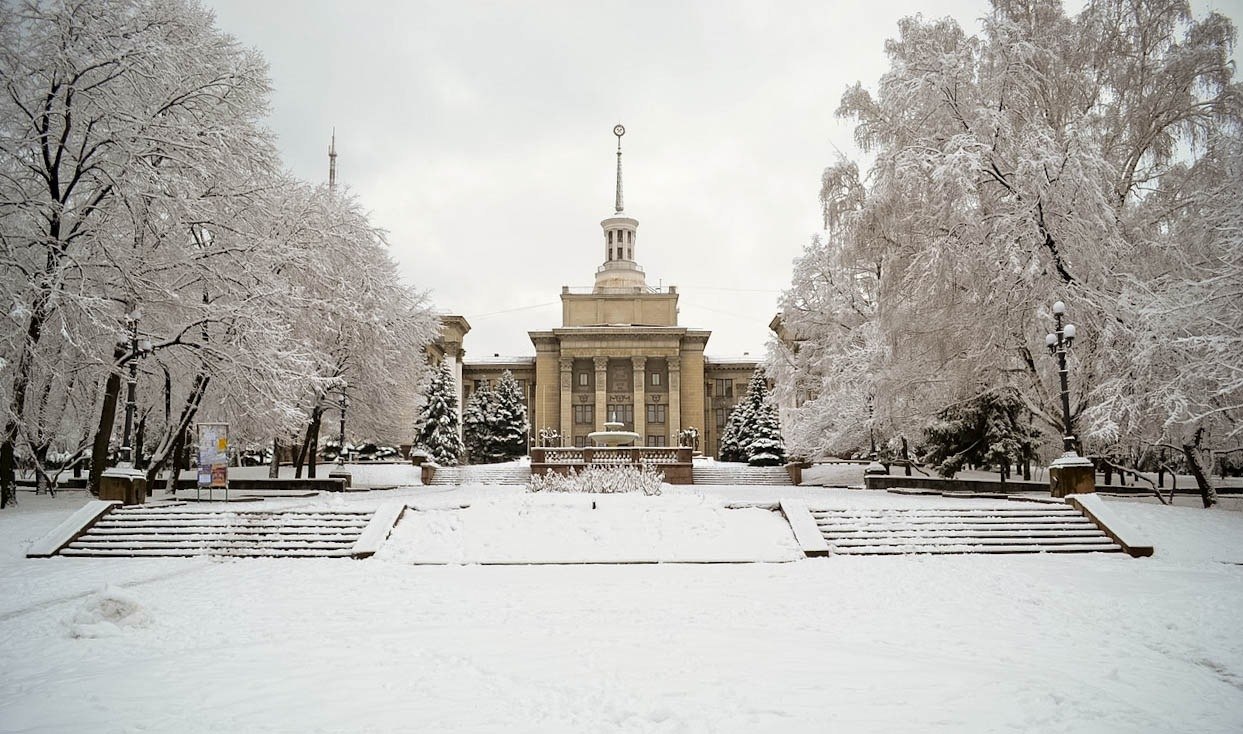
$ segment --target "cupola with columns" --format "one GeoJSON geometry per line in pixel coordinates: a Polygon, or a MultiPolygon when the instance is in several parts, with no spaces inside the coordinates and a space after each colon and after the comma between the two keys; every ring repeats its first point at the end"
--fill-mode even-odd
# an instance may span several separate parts
{"type": "Polygon", "coordinates": [[[621,139],[625,132],[624,126],[617,124],[613,131],[617,139],[617,162],[614,213],[601,221],[604,240],[604,262],[595,273],[595,290],[599,292],[605,289],[631,288],[642,289],[646,287],[646,279],[643,269],[638,266],[635,258],[638,222],[632,217],[626,215],[624,208],[622,178],[621,139]]]}

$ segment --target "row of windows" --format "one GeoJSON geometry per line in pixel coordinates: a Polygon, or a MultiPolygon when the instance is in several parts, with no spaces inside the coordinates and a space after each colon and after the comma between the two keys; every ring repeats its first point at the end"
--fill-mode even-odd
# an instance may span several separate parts
{"type": "MultiPolygon", "coordinates": [[[[590,372],[583,371],[577,374],[577,384],[585,388],[591,384],[590,372]]],[[[662,385],[662,377],[661,373],[651,373],[649,376],[649,384],[654,387],[658,387],[662,385]]],[[[614,380],[614,390],[620,391],[626,389],[624,378],[623,380],[614,380]]]]}
{"type": "MultiPolygon", "coordinates": [[[[594,404],[576,404],[572,406],[573,412],[573,422],[578,425],[594,425],[594,404]]],[[[611,420],[617,420],[623,423],[629,424],[633,422],[633,406],[628,404],[610,404],[607,409],[611,420]]],[[[648,423],[665,423],[667,419],[667,406],[663,404],[648,404],[646,408],[646,419],[648,423]]]]}
{"type": "Polygon", "coordinates": [[[733,397],[733,380],[728,378],[716,378],[713,383],[709,383],[709,393],[708,397],[733,397]]]}
{"type": "Polygon", "coordinates": [[[625,256],[623,259],[623,250],[619,247],[616,251],[616,259],[614,256],[614,250],[611,246],[608,250],[608,259],[611,261],[615,259],[622,260],[620,259],[633,260],[632,252],[632,248],[628,247],[624,250],[625,256]]]}
{"type": "MultiPolygon", "coordinates": [[[[626,243],[633,244],[634,231],[616,230],[616,244],[622,244],[626,243]]],[[[608,244],[614,244],[614,235],[615,231],[611,230],[608,233],[608,244]]]]}
{"type": "MultiPolygon", "coordinates": [[[[662,435],[648,435],[646,439],[646,445],[653,447],[662,447],[666,446],[666,436],[662,435]]],[[[583,448],[589,444],[586,435],[578,435],[574,437],[573,443],[574,447],[583,448]]]]}

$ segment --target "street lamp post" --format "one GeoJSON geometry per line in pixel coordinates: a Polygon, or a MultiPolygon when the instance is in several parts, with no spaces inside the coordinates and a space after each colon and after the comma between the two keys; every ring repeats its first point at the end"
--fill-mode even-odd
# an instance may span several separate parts
{"type": "Polygon", "coordinates": [[[339,410],[339,445],[337,461],[336,462],[339,466],[345,464],[345,430],[346,410],[348,406],[348,399],[343,384],[341,393],[338,400],[339,410]]]}
{"type": "Polygon", "coordinates": [[[134,462],[135,452],[132,444],[134,419],[136,410],[136,390],[138,359],[151,351],[151,344],[149,340],[139,338],[138,323],[142,316],[141,310],[136,308],[126,315],[126,322],[129,328],[129,372],[127,382],[127,395],[122,445],[120,449],[122,463],[132,467],[134,462]]]}
{"type": "Polygon", "coordinates": [[[1076,326],[1064,322],[1066,307],[1061,300],[1053,304],[1052,310],[1055,322],[1055,331],[1046,335],[1045,342],[1050,354],[1057,358],[1062,416],[1063,454],[1050,465],[1049,471],[1051,492],[1052,496],[1061,497],[1071,494],[1088,493],[1095,491],[1095,469],[1091,461],[1077,454],[1069,397],[1068,370],[1066,356],[1076,336],[1076,326]]]}
{"type": "Polygon", "coordinates": [[[1063,324],[1065,305],[1061,300],[1052,304],[1056,327],[1055,331],[1046,335],[1046,345],[1052,355],[1056,356],[1059,370],[1063,433],[1063,452],[1075,453],[1075,438],[1073,429],[1069,398],[1068,371],[1066,359],[1067,351],[1071,346],[1076,334],[1076,327],[1072,324],[1063,324]]]}

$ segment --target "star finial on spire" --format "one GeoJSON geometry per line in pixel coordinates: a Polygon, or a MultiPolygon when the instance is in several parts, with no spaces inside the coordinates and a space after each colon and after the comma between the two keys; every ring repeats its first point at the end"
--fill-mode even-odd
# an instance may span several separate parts
{"type": "Polygon", "coordinates": [[[612,131],[617,138],[617,166],[616,179],[615,202],[615,213],[620,213],[624,210],[623,201],[622,174],[622,167],[621,158],[622,154],[621,145],[621,138],[625,133],[625,129],[623,125],[617,124],[612,131]]]}

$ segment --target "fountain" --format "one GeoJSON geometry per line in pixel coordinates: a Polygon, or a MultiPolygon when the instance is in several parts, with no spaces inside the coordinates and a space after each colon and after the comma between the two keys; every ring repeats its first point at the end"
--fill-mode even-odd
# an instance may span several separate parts
{"type": "Polygon", "coordinates": [[[589,433],[587,437],[595,446],[616,447],[636,443],[640,437],[636,432],[621,430],[624,426],[622,422],[607,421],[603,424],[606,430],[589,433]]]}

